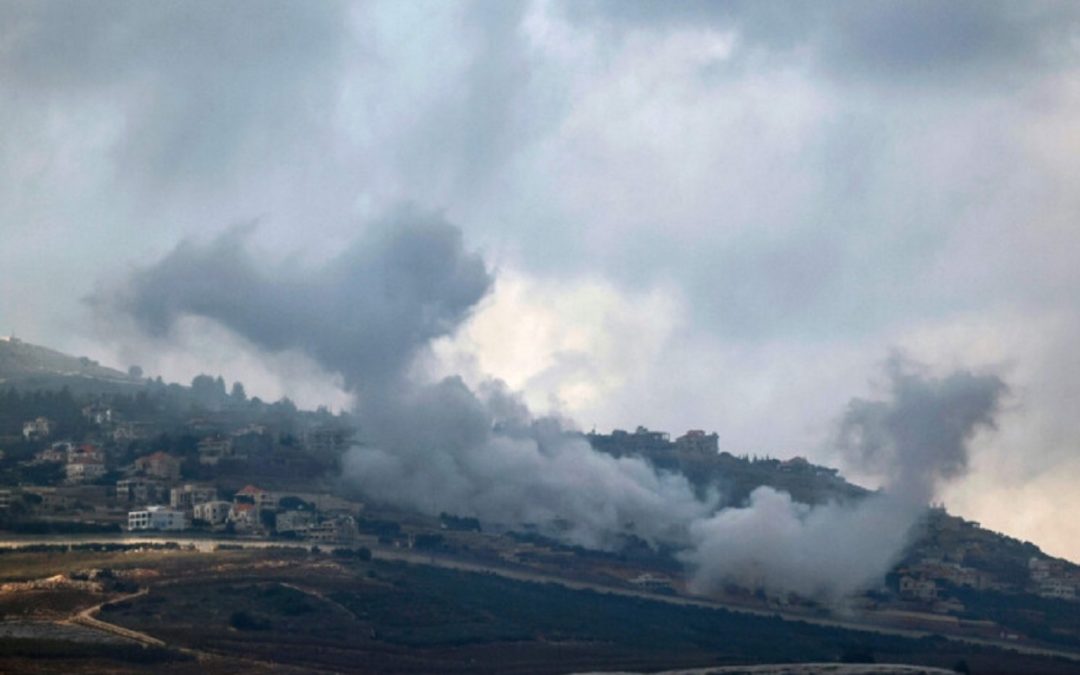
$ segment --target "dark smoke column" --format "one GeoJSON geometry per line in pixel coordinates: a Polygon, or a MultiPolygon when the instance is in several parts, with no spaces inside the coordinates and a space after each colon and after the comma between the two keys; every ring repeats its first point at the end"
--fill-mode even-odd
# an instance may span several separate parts
{"type": "Polygon", "coordinates": [[[493,281],[480,255],[465,251],[460,230],[436,216],[405,211],[374,226],[333,260],[317,268],[299,268],[283,264],[273,267],[255,260],[245,247],[252,228],[237,228],[208,243],[183,242],[159,263],[136,272],[113,298],[96,298],[96,304],[130,315],[146,333],[162,337],[185,314],[213,319],[267,351],[299,349],[330,370],[342,374],[351,392],[394,385],[419,351],[433,339],[452,333],[490,288],[493,281]]]}

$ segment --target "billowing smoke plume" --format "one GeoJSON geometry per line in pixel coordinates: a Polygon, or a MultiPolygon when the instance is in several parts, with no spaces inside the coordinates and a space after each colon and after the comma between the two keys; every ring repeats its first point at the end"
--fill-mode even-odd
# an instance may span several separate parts
{"type": "Polygon", "coordinates": [[[580,545],[606,548],[614,545],[621,534],[633,534],[650,542],[684,541],[686,523],[709,514],[711,505],[697,499],[683,475],[655,471],[649,464],[637,458],[616,458],[593,450],[582,438],[566,436],[556,419],[532,419],[525,407],[499,384],[488,385],[476,395],[455,377],[432,386],[413,388],[375,415],[365,414],[365,436],[373,440],[371,446],[354,448],[347,458],[344,474],[370,496],[381,501],[420,509],[433,514],[446,511],[508,525],[535,524],[551,534],[580,545]]]}
{"type": "Polygon", "coordinates": [[[793,502],[788,495],[766,487],[755,490],[746,508],[726,510],[690,526],[694,545],[683,557],[695,570],[695,583],[703,590],[731,582],[772,591],[793,591],[805,596],[841,597],[879,582],[902,553],[914,525],[918,522],[940,483],[960,476],[967,468],[969,440],[982,428],[993,428],[1000,401],[1008,388],[996,375],[979,375],[962,369],[940,379],[921,374],[915,365],[896,355],[887,364],[890,388],[887,400],[853,399],[840,423],[837,441],[854,465],[879,472],[884,478],[883,490],[859,502],[811,507],[793,502]]]}
{"type": "Polygon", "coordinates": [[[839,443],[859,465],[885,473],[885,491],[856,503],[807,507],[770,488],[758,488],[745,506],[718,511],[716,495],[700,498],[682,475],[659,471],[641,459],[614,457],[595,451],[579,436],[567,435],[557,420],[532,417],[521,401],[496,382],[472,391],[457,377],[426,384],[408,376],[412,362],[433,338],[452,333],[492,284],[483,260],[464,249],[459,231],[439,218],[407,213],[377,229],[321,269],[266,269],[245,253],[245,232],[235,231],[207,245],[183,244],[158,264],[134,274],[122,293],[97,305],[124,311],[149,333],[166,333],[177,319],[189,313],[213,319],[267,350],[302,350],[329,370],[340,372],[357,398],[364,443],[350,450],[344,461],[344,478],[372,499],[436,514],[443,511],[509,525],[533,524],[567,541],[598,547],[615,546],[624,535],[679,547],[702,591],[728,582],[809,596],[839,597],[878,582],[904,547],[906,533],[921,515],[938,482],[955,477],[966,467],[967,443],[979,428],[991,426],[1005,385],[995,377],[959,372],[941,380],[925,377],[895,358],[888,369],[892,388],[886,401],[853,401],[840,426],[839,443]]]}
{"type": "Polygon", "coordinates": [[[959,370],[942,379],[936,379],[919,372],[920,368],[899,355],[893,355],[885,367],[890,380],[891,401],[852,400],[841,422],[837,444],[860,469],[876,472],[885,477],[888,491],[895,496],[918,503],[926,503],[932,498],[939,483],[961,476],[968,467],[968,442],[981,428],[994,429],[1000,400],[1007,390],[1005,383],[995,375],[959,370]]]}
{"type": "Polygon", "coordinates": [[[414,359],[434,338],[451,333],[489,289],[492,280],[480,256],[465,252],[460,231],[437,217],[406,212],[385,223],[321,269],[269,268],[254,261],[245,248],[247,230],[236,230],[208,244],[183,243],[160,262],[133,275],[116,297],[95,299],[98,307],[131,315],[148,334],[163,335],[185,314],[214,319],[267,351],[300,349],[329,370],[344,374],[346,386],[357,395],[364,444],[351,450],[344,462],[345,478],[371,498],[436,514],[443,511],[514,525],[531,523],[566,540],[591,546],[612,547],[621,535],[632,534],[651,542],[685,539],[685,524],[710,512],[712,502],[699,500],[683,475],[656,471],[642,459],[616,458],[596,452],[581,438],[567,435],[555,419],[533,420],[525,407],[494,382],[475,394],[458,377],[431,384],[412,381],[407,374],[414,359]]]}
{"type": "Polygon", "coordinates": [[[159,263],[136,273],[117,298],[95,298],[97,305],[126,312],[150,335],[163,336],[183,314],[211,318],[269,351],[299,349],[330,370],[342,374],[353,392],[394,385],[419,351],[433,339],[451,333],[491,287],[492,280],[480,256],[465,251],[460,231],[436,217],[404,212],[396,218],[378,224],[336,258],[314,270],[291,263],[271,267],[254,259],[245,247],[250,228],[238,228],[206,245],[185,241],[159,263]]]}

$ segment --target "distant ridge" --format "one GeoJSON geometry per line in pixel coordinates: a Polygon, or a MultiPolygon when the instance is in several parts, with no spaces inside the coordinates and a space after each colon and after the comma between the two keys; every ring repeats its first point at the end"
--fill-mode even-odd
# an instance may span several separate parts
{"type": "Polygon", "coordinates": [[[88,379],[121,384],[136,384],[138,380],[121,371],[100,365],[97,361],[84,357],[75,357],[44,347],[31,344],[14,337],[0,337],[0,385],[55,378],[63,378],[88,379]]]}

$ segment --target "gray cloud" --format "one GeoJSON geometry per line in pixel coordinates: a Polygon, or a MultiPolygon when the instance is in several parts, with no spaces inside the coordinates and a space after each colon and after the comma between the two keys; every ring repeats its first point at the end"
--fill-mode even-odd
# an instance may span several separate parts
{"type": "Polygon", "coordinates": [[[204,0],[143,3],[118,0],[90,3],[67,0],[47,0],[33,3],[0,2],[0,85],[41,107],[61,109],[83,101],[120,108],[128,122],[123,139],[114,155],[125,181],[145,181],[147,189],[160,189],[180,180],[211,184],[234,178],[236,155],[256,156],[262,161],[317,140],[316,126],[332,112],[348,40],[346,3],[331,0],[315,3],[282,0],[217,3],[204,0]]]}
{"type": "Polygon", "coordinates": [[[710,26],[735,32],[746,49],[815,60],[831,74],[863,78],[896,84],[908,81],[947,82],[975,78],[1000,82],[1034,69],[1075,63],[1076,49],[1070,42],[1080,25],[1080,13],[1072,2],[1015,3],[1000,1],[963,0],[945,3],[930,0],[862,2],[851,0],[822,3],[805,3],[787,0],[718,2],[705,0],[675,3],[598,1],[567,4],[567,12],[581,20],[605,20],[620,26],[657,28],[710,26]]]}

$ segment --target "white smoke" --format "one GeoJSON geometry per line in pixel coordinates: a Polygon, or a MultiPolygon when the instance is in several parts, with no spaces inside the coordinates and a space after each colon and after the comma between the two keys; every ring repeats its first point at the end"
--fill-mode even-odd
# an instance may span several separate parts
{"type": "Polygon", "coordinates": [[[693,583],[698,590],[707,591],[731,583],[775,593],[795,592],[802,596],[835,599],[880,583],[908,545],[911,533],[941,483],[962,475],[968,463],[969,442],[981,428],[992,428],[1000,400],[1008,388],[997,376],[960,370],[942,378],[930,377],[914,364],[895,354],[888,362],[889,392],[886,400],[853,400],[841,421],[837,441],[855,465],[878,470],[884,476],[884,489],[859,501],[812,507],[793,502],[789,495],[764,487],[756,489],[745,507],[723,511],[689,526],[694,545],[681,556],[694,570],[693,583]]]}

